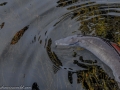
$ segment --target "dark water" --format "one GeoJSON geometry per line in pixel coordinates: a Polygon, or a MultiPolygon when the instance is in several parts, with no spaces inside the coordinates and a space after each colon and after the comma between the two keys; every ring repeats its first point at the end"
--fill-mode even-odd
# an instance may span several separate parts
{"type": "Polygon", "coordinates": [[[36,82],[41,90],[89,90],[104,90],[119,90],[116,82],[112,73],[111,69],[95,56],[90,52],[83,48],[75,47],[67,49],[61,49],[55,47],[55,40],[76,34],[89,35],[105,38],[120,45],[120,5],[120,1],[118,0],[86,0],[44,0],[46,1],[38,0],[33,1],[29,0],[0,0],[0,43],[1,41],[0,48],[0,86],[22,86],[20,85],[32,87],[32,83],[36,82]],[[91,63],[85,62],[85,60],[91,62],[97,61],[97,63],[91,63]],[[80,56],[84,57],[83,58],[83,62],[79,60],[80,56]],[[74,60],[76,60],[80,63],[74,64],[74,60]],[[90,65],[91,68],[87,67],[90,65]],[[94,76],[95,78],[91,77],[94,76]],[[96,67],[93,66],[96,65],[96,67]]]}

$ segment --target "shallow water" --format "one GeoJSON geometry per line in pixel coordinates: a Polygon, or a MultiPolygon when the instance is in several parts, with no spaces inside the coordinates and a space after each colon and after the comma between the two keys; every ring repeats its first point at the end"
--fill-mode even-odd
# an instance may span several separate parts
{"type": "Polygon", "coordinates": [[[57,0],[44,0],[46,1],[38,0],[33,1],[29,0],[0,0],[1,5],[0,6],[0,28],[1,26],[0,35],[0,43],[1,41],[0,48],[0,86],[4,85],[5,86],[27,86],[31,87],[35,81],[39,86],[40,90],[85,90],[81,84],[82,83],[77,83],[77,75],[74,73],[73,76],[73,83],[71,84],[68,79],[68,74],[69,68],[72,68],[71,72],[74,72],[77,70],[81,70],[85,69],[73,64],[74,59],[79,59],[79,55],[82,56],[86,60],[97,60],[97,65],[101,67],[109,76],[114,79],[111,69],[90,52],[84,49],[75,47],[68,49],[61,49],[55,47],[55,40],[76,34],[89,35],[102,37],[110,40],[116,43],[120,44],[120,16],[119,12],[120,8],[120,0],[100,0],[102,1],[96,0],[75,0],[71,3],[65,3],[64,0],[59,1],[64,4],[57,3],[57,0]],[[54,51],[62,64],[57,66],[58,70],[55,74],[54,72],[53,65],[55,65],[54,61],[51,61],[47,51],[48,42],[51,37],[52,43],[50,47],[52,52],[54,51]],[[77,52],[77,56],[73,57],[74,51],[77,52]],[[1,3],[8,2],[4,5],[1,3]],[[67,70],[63,69],[67,67],[67,70]]]}

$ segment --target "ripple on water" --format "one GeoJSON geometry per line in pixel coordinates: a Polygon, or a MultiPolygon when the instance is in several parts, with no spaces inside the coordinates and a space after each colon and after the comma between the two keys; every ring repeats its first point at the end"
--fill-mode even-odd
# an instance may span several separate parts
{"type": "Polygon", "coordinates": [[[59,39],[72,35],[77,34],[97,36],[107,39],[120,45],[120,10],[120,2],[116,0],[113,3],[112,0],[103,1],[95,0],[51,0],[53,1],[48,0],[42,1],[38,0],[32,1],[31,0],[23,1],[11,0],[7,2],[1,2],[5,0],[1,0],[0,5],[0,11],[2,12],[0,15],[0,41],[3,44],[0,44],[1,49],[0,55],[1,59],[0,68],[0,78],[1,76],[0,84],[5,86],[14,85],[18,86],[22,85],[27,86],[32,86],[35,81],[41,90],[100,90],[102,89],[107,90],[119,90],[116,82],[110,68],[102,62],[95,56],[91,53],[83,48],[74,47],[67,49],[59,49],[55,47],[54,42],[59,39]],[[93,62],[96,60],[98,61],[95,63],[87,63],[89,62],[93,62]],[[81,61],[80,56],[83,56],[81,61]]]}

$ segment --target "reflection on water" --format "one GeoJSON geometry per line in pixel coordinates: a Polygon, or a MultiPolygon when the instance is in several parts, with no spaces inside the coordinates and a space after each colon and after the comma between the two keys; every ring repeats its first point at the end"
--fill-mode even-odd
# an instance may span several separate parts
{"type": "MultiPolygon", "coordinates": [[[[25,32],[29,27],[29,25],[25,27],[16,33],[11,42],[11,44],[16,44],[23,35],[25,32]]],[[[35,36],[34,39],[35,41],[35,36]]]]}
{"type": "Polygon", "coordinates": [[[33,1],[29,0],[11,0],[5,3],[4,0],[0,0],[0,43],[1,41],[0,48],[0,86],[4,85],[5,86],[19,86],[21,85],[35,87],[36,89],[38,85],[40,90],[100,90],[119,90],[118,85],[113,76],[112,70],[94,55],[90,52],[83,48],[79,47],[75,47],[67,49],[66,48],[62,49],[56,48],[54,42],[59,39],[72,35],[77,34],[97,36],[107,39],[120,45],[120,17],[119,15],[120,5],[119,1],[113,2],[109,1],[89,0],[46,0],[41,2],[41,0],[37,0],[33,1]]]}
{"type": "Polygon", "coordinates": [[[49,54],[50,59],[54,65],[53,68],[54,73],[56,73],[59,69],[61,65],[62,67],[62,65],[61,61],[60,61],[55,53],[51,51],[51,47],[52,41],[50,38],[48,41],[48,44],[46,49],[48,56],[49,54]]]}
{"type": "Polygon", "coordinates": [[[7,2],[2,2],[4,3],[0,3],[0,6],[3,6],[7,4],[7,2]]]}
{"type": "Polygon", "coordinates": [[[62,7],[60,6],[64,7],[72,4],[78,1],[79,0],[60,0],[57,2],[58,4],[57,8],[58,7],[62,7]]]}
{"type": "Polygon", "coordinates": [[[0,25],[1,29],[3,28],[5,23],[4,22],[0,25]]]}
{"type": "MultiPolygon", "coordinates": [[[[68,16],[70,17],[68,18],[74,19],[75,19],[75,20],[80,22],[80,26],[78,30],[80,30],[82,34],[86,35],[99,36],[110,40],[119,44],[120,40],[120,29],[119,31],[120,25],[120,15],[119,17],[120,10],[119,12],[120,4],[118,3],[99,3],[93,2],[87,1],[89,2],[82,3],[84,4],[74,5],[67,7],[67,11],[68,10],[70,11],[64,15],[63,18],[67,17],[68,16]]],[[[66,1],[62,1],[59,5],[61,7],[65,6],[65,5],[61,3],[68,3],[66,1]]],[[[67,5],[69,4],[65,4],[67,5]]]]}

